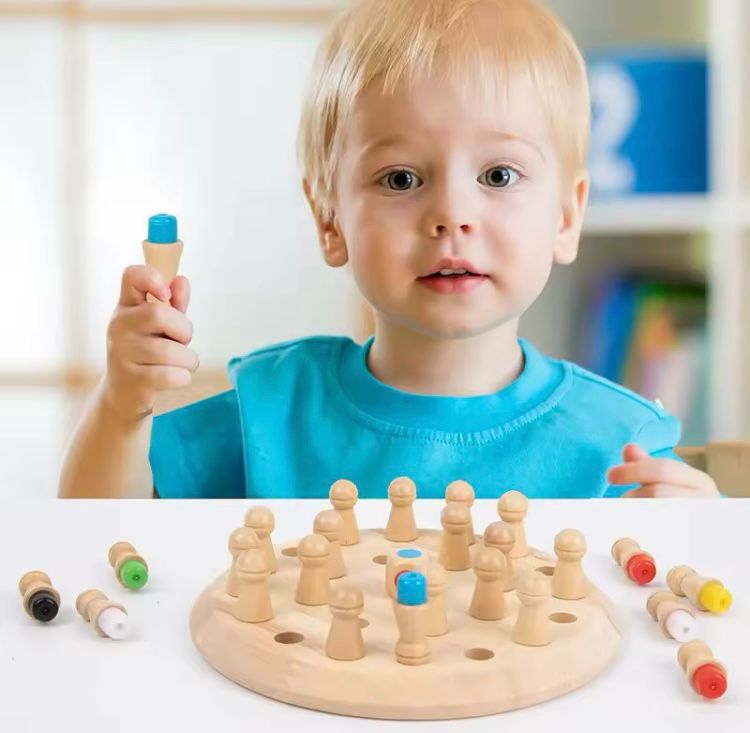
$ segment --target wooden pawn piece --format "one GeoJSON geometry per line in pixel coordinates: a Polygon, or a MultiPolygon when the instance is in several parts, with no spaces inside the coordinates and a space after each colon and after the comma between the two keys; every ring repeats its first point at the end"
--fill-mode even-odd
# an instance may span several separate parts
{"type": "Polygon", "coordinates": [[[364,601],[363,594],[360,589],[350,585],[341,584],[331,591],[329,605],[332,618],[325,649],[326,655],[330,658],[341,661],[351,661],[360,659],[365,656],[365,650],[359,615],[363,612],[364,601]]]}
{"type": "Polygon", "coordinates": [[[126,609],[120,604],[108,599],[106,595],[100,590],[93,589],[84,591],[78,595],[75,604],[76,610],[100,637],[118,639],[124,638],[129,630],[129,626],[126,609]]]}
{"type": "Polygon", "coordinates": [[[656,566],[653,556],[641,550],[640,545],[634,540],[630,538],[622,538],[614,542],[611,549],[612,558],[624,569],[627,576],[637,584],[644,585],[650,582],[656,575],[656,566]]]}
{"type": "Polygon", "coordinates": [[[238,620],[248,623],[258,623],[270,620],[274,616],[271,600],[268,580],[270,573],[266,552],[259,548],[252,548],[241,553],[237,561],[236,569],[239,585],[239,595],[232,608],[232,613],[238,620]]]}
{"type": "Polygon", "coordinates": [[[327,604],[330,587],[330,581],[328,575],[329,543],[327,539],[320,535],[312,534],[303,538],[298,545],[298,555],[301,565],[300,573],[294,599],[302,605],[314,606],[327,604]]]}
{"type": "Polygon", "coordinates": [[[727,673],[725,667],[715,659],[711,650],[705,642],[698,640],[693,640],[681,645],[678,650],[677,659],[695,692],[708,699],[715,699],[719,697],[725,692],[727,685],[727,673]]]}
{"type": "Polygon", "coordinates": [[[506,613],[504,598],[504,573],[506,560],[504,556],[498,549],[491,547],[482,547],[475,553],[473,566],[476,577],[475,587],[469,610],[471,616],[480,620],[499,620],[505,617],[506,613]]]}
{"type": "Polygon", "coordinates": [[[241,553],[250,549],[255,549],[260,547],[259,541],[254,530],[244,527],[233,530],[229,538],[228,545],[229,551],[232,557],[232,562],[227,580],[226,593],[233,597],[238,597],[239,593],[239,582],[236,572],[236,566],[237,560],[241,553]]]}
{"type": "Polygon", "coordinates": [[[514,590],[515,586],[515,581],[513,564],[510,556],[510,552],[515,543],[515,537],[513,525],[500,521],[491,523],[487,526],[483,535],[483,541],[485,546],[495,548],[502,552],[506,560],[503,576],[504,591],[514,590]]]}
{"type": "Polygon", "coordinates": [[[440,563],[432,561],[427,565],[425,574],[426,580],[427,605],[425,615],[425,634],[429,637],[441,636],[448,632],[448,624],[445,603],[445,590],[447,586],[447,580],[446,571],[440,563]]]}
{"type": "Polygon", "coordinates": [[[550,600],[550,586],[546,577],[537,572],[529,570],[521,574],[517,582],[517,593],[520,603],[518,614],[512,633],[512,638],[515,643],[527,646],[543,646],[549,644],[551,640],[550,621],[548,615],[548,608],[550,600]]]}
{"type": "Polygon", "coordinates": [[[388,498],[391,503],[391,509],[387,525],[385,529],[385,536],[387,540],[395,542],[409,542],[417,539],[418,535],[413,507],[416,496],[416,487],[413,481],[407,477],[398,477],[389,484],[388,491],[388,498]]]}
{"type": "Polygon", "coordinates": [[[345,566],[340,541],[341,535],[343,531],[343,521],[338,513],[334,510],[325,510],[318,513],[314,519],[313,532],[326,538],[329,543],[329,579],[337,579],[343,577],[346,573],[345,566]]]}
{"type": "Polygon", "coordinates": [[[672,592],[681,597],[687,597],[690,602],[700,610],[722,613],[728,610],[731,605],[732,599],[731,594],[718,579],[698,575],[696,571],[689,566],[681,565],[672,568],[667,575],[667,583],[672,592]]]}
{"type": "Polygon", "coordinates": [[[255,531],[260,544],[260,548],[266,554],[269,570],[272,574],[276,572],[278,565],[271,538],[271,534],[275,527],[275,522],[273,512],[267,507],[259,505],[250,508],[246,513],[244,519],[244,526],[255,531]]]}
{"type": "Polygon", "coordinates": [[[471,565],[470,553],[467,538],[467,529],[470,519],[469,509],[463,503],[453,502],[446,505],[441,512],[441,522],[443,529],[440,548],[439,561],[447,571],[462,571],[468,569],[471,565]]]}
{"type": "Polygon", "coordinates": [[[510,559],[515,559],[528,556],[529,552],[526,540],[525,531],[523,522],[528,512],[528,500],[520,491],[512,490],[504,493],[498,500],[497,509],[500,519],[513,527],[515,540],[514,545],[510,553],[510,559]]]}
{"type": "Polygon", "coordinates": [[[358,490],[354,483],[345,479],[340,479],[332,484],[329,493],[329,499],[334,508],[339,514],[343,521],[343,529],[341,541],[341,546],[349,546],[357,544],[360,540],[359,531],[354,508],[358,498],[358,490]]]}
{"type": "Polygon", "coordinates": [[[556,535],[554,543],[554,551],[558,558],[552,577],[552,595],[556,598],[566,600],[576,600],[584,598],[588,591],[588,582],[584,574],[581,561],[586,551],[586,541],[584,536],[580,531],[573,529],[566,529],[556,535]]]}
{"type": "Polygon", "coordinates": [[[23,608],[29,616],[41,622],[48,622],[55,618],[58,613],[60,604],[60,594],[52,585],[49,576],[41,571],[29,571],[20,578],[18,586],[20,593],[23,598],[23,608]]]}
{"type": "Polygon", "coordinates": [[[418,572],[407,571],[398,577],[396,596],[394,603],[394,610],[399,632],[399,637],[395,647],[395,653],[397,661],[402,664],[414,666],[423,664],[429,661],[430,652],[425,631],[426,627],[425,619],[426,609],[426,585],[425,576],[418,572]]]}
{"type": "Polygon", "coordinates": [[[455,480],[448,485],[445,492],[445,503],[458,502],[465,504],[470,511],[470,515],[469,526],[467,532],[468,543],[470,546],[475,544],[476,539],[471,514],[471,508],[473,507],[475,499],[475,493],[473,487],[467,482],[463,480],[455,480]]]}
{"type": "Polygon", "coordinates": [[[148,581],[148,566],[144,558],[137,553],[135,547],[129,542],[121,541],[112,545],[108,552],[108,561],[113,568],[118,582],[124,587],[134,590],[141,588],[148,581]]]}
{"type": "Polygon", "coordinates": [[[683,643],[696,638],[696,618],[695,613],[688,603],[669,591],[656,591],[650,595],[647,601],[646,609],[652,619],[658,623],[663,634],[667,637],[683,643]]]}

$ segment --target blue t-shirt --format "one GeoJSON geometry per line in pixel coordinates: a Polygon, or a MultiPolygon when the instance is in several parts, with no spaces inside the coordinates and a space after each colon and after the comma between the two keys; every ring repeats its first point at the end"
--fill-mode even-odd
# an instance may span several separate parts
{"type": "Polygon", "coordinates": [[[188,497],[326,498],[331,484],[341,477],[354,481],[362,498],[384,498],[391,480],[404,474],[414,479],[420,498],[441,498],[449,481],[462,478],[473,485],[477,498],[495,498],[507,489],[518,489],[531,498],[618,496],[629,487],[606,485],[606,468],[621,463],[621,449],[628,442],[635,442],[653,456],[677,458],[672,449],[680,440],[680,422],[655,404],[568,361],[549,358],[524,339],[518,339],[525,359],[522,372],[510,385],[493,394],[469,397],[428,396],[404,392],[382,383],[369,372],[366,361],[372,338],[361,346],[347,337],[315,336],[278,344],[229,360],[228,372],[233,389],[154,418],[149,458],[158,495],[165,498],[188,497]]]}

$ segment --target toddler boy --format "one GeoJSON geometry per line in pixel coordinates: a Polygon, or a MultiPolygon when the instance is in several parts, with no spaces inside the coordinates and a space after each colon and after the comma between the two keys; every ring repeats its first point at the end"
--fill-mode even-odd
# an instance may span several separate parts
{"type": "Polygon", "coordinates": [[[630,496],[718,495],[712,479],[676,459],[680,423],[655,404],[572,363],[549,358],[517,335],[520,317],[542,293],[554,264],[567,265],[575,261],[588,192],[586,168],[590,105],[584,62],[570,34],[550,12],[531,0],[363,0],[340,15],[321,44],[303,106],[299,137],[304,192],[311,207],[324,260],[331,268],[349,265],[357,286],[374,311],[375,335],[362,346],[345,337],[314,336],[272,346],[229,360],[230,391],[152,419],[156,392],[188,384],[199,360],[189,346],[193,329],[185,314],[189,297],[185,277],[166,283],[150,268],[135,265],[124,272],[120,300],[109,327],[107,372],[71,444],[61,479],[62,496],[141,496],[184,497],[325,497],[336,478],[354,480],[362,497],[383,497],[392,478],[405,474],[415,479],[420,497],[441,497],[450,480],[469,480],[478,497],[494,497],[513,487],[532,497],[617,497],[628,487],[630,496]],[[147,303],[147,292],[172,305],[147,303]]]}

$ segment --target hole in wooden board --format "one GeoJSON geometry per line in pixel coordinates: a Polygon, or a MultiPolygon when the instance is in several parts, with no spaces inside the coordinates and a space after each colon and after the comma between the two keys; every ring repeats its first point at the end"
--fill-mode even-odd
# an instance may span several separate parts
{"type": "Polygon", "coordinates": [[[557,612],[550,615],[549,618],[552,621],[556,623],[571,623],[577,621],[577,616],[571,613],[561,612],[557,612]]]}
{"type": "Polygon", "coordinates": [[[275,641],[282,644],[294,644],[303,641],[304,637],[303,635],[297,632],[281,632],[274,637],[275,641]]]}
{"type": "Polygon", "coordinates": [[[372,561],[377,564],[383,565],[387,564],[387,556],[385,555],[377,555],[372,558],[372,561]]]}
{"type": "Polygon", "coordinates": [[[465,656],[470,659],[478,661],[485,661],[490,659],[494,657],[494,652],[488,649],[484,648],[472,648],[465,651],[465,656]]]}
{"type": "Polygon", "coordinates": [[[292,557],[298,557],[297,546],[293,546],[282,549],[281,554],[285,556],[292,557]]]}
{"type": "Polygon", "coordinates": [[[551,577],[554,572],[554,567],[550,566],[541,566],[536,568],[536,571],[546,576],[551,577]]]}
{"type": "Polygon", "coordinates": [[[360,621],[360,628],[365,628],[369,626],[370,624],[369,620],[365,619],[366,618],[361,618],[360,621]]]}

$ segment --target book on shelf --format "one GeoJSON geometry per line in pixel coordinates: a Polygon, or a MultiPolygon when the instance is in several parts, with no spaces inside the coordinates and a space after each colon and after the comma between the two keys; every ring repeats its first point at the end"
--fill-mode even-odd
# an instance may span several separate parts
{"type": "Polygon", "coordinates": [[[596,283],[581,330],[579,361],[583,366],[652,400],[659,399],[667,410],[681,420],[683,427],[681,444],[704,444],[707,433],[707,386],[708,350],[706,320],[707,305],[705,284],[640,273],[612,273],[604,276],[596,283]]]}

